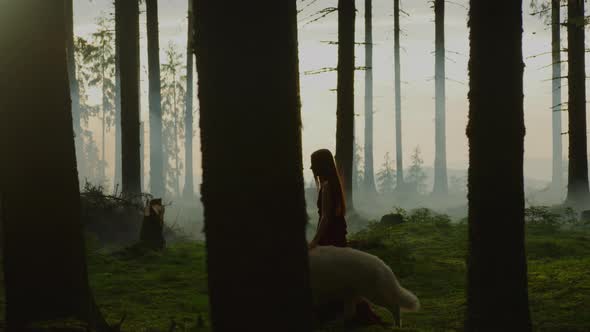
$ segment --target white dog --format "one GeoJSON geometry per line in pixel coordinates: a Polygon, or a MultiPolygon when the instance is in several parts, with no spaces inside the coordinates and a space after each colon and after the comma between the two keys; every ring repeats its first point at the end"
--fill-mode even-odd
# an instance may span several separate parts
{"type": "Polygon", "coordinates": [[[309,251],[311,282],[314,303],[315,307],[325,303],[336,302],[345,302],[345,319],[353,318],[355,312],[355,305],[362,297],[375,305],[387,308],[393,314],[396,326],[401,326],[400,313],[400,308],[405,311],[417,311],[420,306],[418,298],[400,285],[391,269],[382,260],[375,256],[355,249],[330,246],[319,246],[309,251]]]}

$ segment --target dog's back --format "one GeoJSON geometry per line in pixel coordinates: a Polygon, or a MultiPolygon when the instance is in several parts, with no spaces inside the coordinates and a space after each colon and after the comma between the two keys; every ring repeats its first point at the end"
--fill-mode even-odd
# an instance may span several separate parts
{"type": "Polygon", "coordinates": [[[319,304],[339,300],[346,301],[363,297],[375,304],[386,307],[391,310],[396,305],[407,311],[416,311],[419,307],[419,302],[415,295],[400,286],[393,272],[382,260],[375,256],[355,249],[329,246],[319,246],[309,252],[311,280],[315,303],[319,304]]]}

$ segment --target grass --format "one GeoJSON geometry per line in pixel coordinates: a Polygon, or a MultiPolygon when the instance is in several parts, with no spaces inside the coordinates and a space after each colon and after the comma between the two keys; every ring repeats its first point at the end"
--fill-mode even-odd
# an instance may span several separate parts
{"type": "MultiPolygon", "coordinates": [[[[90,281],[99,305],[111,323],[116,323],[126,313],[123,330],[131,332],[154,331],[167,331],[172,319],[177,323],[177,331],[209,331],[208,328],[197,329],[195,325],[200,314],[208,327],[208,300],[204,245],[200,242],[184,242],[171,245],[161,253],[148,252],[140,255],[131,251],[115,254],[91,252],[88,258],[90,281]]],[[[418,313],[402,313],[404,328],[397,331],[461,331],[464,317],[467,229],[466,224],[452,224],[446,219],[436,215],[423,215],[412,218],[405,224],[388,227],[374,224],[352,236],[363,249],[377,255],[390,265],[404,286],[420,297],[422,308],[418,313]]],[[[530,308],[535,331],[590,331],[590,230],[565,230],[529,225],[527,233],[530,308]]],[[[348,326],[342,322],[331,322],[317,331],[326,332],[375,332],[393,330],[377,326],[358,328],[348,326]]],[[[392,322],[391,314],[378,307],[377,311],[386,322],[392,322]]]]}

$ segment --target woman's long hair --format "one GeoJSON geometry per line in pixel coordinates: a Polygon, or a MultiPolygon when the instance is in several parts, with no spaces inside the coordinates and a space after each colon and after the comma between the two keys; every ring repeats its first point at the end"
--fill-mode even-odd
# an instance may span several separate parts
{"type": "Polygon", "coordinates": [[[312,153],[311,160],[313,166],[314,178],[317,184],[319,176],[325,177],[329,183],[330,193],[332,200],[335,204],[338,213],[339,211],[343,217],[346,211],[346,202],[341,177],[332,154],[328,149],[321,149],[312,153]]]}

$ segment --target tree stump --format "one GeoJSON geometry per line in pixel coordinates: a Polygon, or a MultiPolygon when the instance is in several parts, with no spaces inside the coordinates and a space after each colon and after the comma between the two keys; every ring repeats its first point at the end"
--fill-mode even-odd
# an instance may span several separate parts
{"type": "Polygon", "coordinates": [[[160,250],[165,247],[165,240],[163,235],[164,217],[165,208],[162,204],[162,198],[158,199],[154,199],[147,202],[144,211],[144,216],[140,234],[140,244],[149,249],[160,250]]]}

